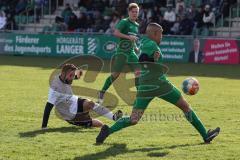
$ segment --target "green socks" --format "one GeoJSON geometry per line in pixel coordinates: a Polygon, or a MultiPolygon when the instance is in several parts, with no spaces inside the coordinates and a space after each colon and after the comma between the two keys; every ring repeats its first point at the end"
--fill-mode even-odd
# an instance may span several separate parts
{"type": "MultiPolygon", "coordinates": [[[[202,139],[206,139],[207,135],[207,132],[204,126],[200,120],[194,112],[194,111],[190,110],[192,111],[190,111],[186,113],[185,114],[185,115],[187,119],[195,128],[201,135],[204,138],[202,139]]],[[[125,117],[120,118],[115,124],[114,124],[109,128],[110,134],[111,134],[120,130],[127,127],[132,125],[131,122],[131,120],[129,116],[125,117]]]]}
{"type": "Polygon", "coordinates": [[[191,111],[185,113],[185,115],[187,119],[195,128],[201,135],[203,138],[204,140],[207,136],[207,132],[204,126],[200,120],[197,116],[194,111],[191,110],[191,111]]]}
{"type": "Polygon", "coordinates": [[[125,117],[120,118],[116,123],[115,121],[115,125],[114,123],[109,129],[110,131],[110,135],[111,134],[118,131],[131,125],[131,120],[129,116],[125,117]]]}
{"type": "Polygon", "coordinates": [[[110,75],[106,80],[103,87],[101,91],[106,92],[107,90],[111,85],[115,79],[114,79],[112,75],[110,75]]]}

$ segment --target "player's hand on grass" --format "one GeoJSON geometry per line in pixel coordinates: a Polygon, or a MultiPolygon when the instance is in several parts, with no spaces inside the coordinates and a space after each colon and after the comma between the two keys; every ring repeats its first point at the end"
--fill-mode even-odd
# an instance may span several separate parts
{"type": "Polygon", "coordinates": [[[75,71],[75,75],[76,79],[80,79],[80,77],[81,77],[83,73],[82,69],[79,69],[75,71]]]}

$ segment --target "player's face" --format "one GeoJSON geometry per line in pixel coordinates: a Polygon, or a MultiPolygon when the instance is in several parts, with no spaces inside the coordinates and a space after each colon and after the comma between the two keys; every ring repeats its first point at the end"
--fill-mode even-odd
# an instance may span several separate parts
{"type": "Polygon", "coordinates": [[[155,35],[156,41],[159,45],[162,39],[162,31],[159,30],[155,35]]]}
{"type": "Polygon", "coordinates": [[[129,17],[131,20],[136,21],[138,17],[139,12],[139,8],[132,8],[129,12],[128,10],[129,17]]]}
{"type": "Polygon", "coordinates": [[[75,76],[75,70],[67,72],[66,77],[65,75],[65,80],[67,84],[72,84],[72,82],[75,76]]]}

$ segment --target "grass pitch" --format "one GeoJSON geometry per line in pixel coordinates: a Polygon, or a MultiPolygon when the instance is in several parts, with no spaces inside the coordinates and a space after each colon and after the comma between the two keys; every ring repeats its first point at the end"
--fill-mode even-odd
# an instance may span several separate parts
{"type": "MultiPolygon", "coordinates": [[[[153,159],[207,159],[211,160],[216,159],[240,159],[240,121],[239,117],[240,111],[240,65],[213,65],[191,64],[179,64],[169,63],[169,79],[179,88],[184,78],[191,76],[196,77],[200,83],[200,90],[198,94],[194,96],[185,96],[201,119],[207,128],[221,127],[221,134],[209,145],[204,145],[197,131],[184,119],[180,110],[170,104],[158,99],[154,99],[146,111],[142,121],[136,126],[130,127],[110,136],[103,145],[95,146],[95,138],[100,129],[88,129],[72,126],[57,118],[53,110],[49,120],[48,130],[43,131],[40,129],[43,111],[47,98],[49,77],[56,66],[64,61],[64,58],[35,57],[28,57],[0,56],[0,91],[0,111],[1,115],[0,122],[0,159],[4,160],[47,159],[45,160],[63,159],[86,160],[116,159],[120,160],[127,159],[140,159],[144,160],[153,159]]],[[[99,90],[108,74],[106,65],[105,70],[107,72],[102,72],[94,83],[87,83],[82,81],[76,82],[76,85],[86,85],[90,88],[99,90]]],[[[131,108],[122,99],[118,97],[118,107],[115,109],[121,109],[126,113],[130,114],[131,108]]],[[[101,117],[99,119],[110,125],[114,123],[101,117]]],[[[115,91],[112,86],[109,91],[114,95],[116,95],[115,91]]]]}

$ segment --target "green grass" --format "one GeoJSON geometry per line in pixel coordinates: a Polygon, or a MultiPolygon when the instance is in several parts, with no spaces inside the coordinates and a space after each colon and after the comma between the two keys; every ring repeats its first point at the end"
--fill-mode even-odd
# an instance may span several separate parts
{"type": "MultiPolygon", "coordinates": [[[[194,76],[199,80],[201,85],[199,93],[194,96],[185,96],[206,126],[208,128],[220,126],[222,130],[219,136],[209,145],[202,144],[201,138],[189,123],[184,119],[180,110],[173,106],[159,99],[154,99],[146,111],[144,119],[137,125],[123,130],[111,136],[107,139],[105,144],[98,146],[94,145],[99,129],[88,129],[72,126],[57,118],[53,111],[49,121],[49,129],[45,131],[40,130],[42,115],[48,92],[48,84],[49,76],[57,65],[64,61],[64,58],[28,57],[0,56],[0,114],[0,159],[7,160],[44,159],[49,160],[60,159],[91,160],[108,159],[140,159],[144,160],[151,159],[224,159],[240,159],[240,121],[239,117],[240,109],[240,65],[211,65],[177,64],[171,63],[166,65],[170,67],[169,78],[178,88],[185,77],[194,76]],[[178,120],[173,120],[172,115],[176,116],[180,116],[178,120]],[[150,115],[157,116],[157,120],[153,118],[149,118],[150,115]],[[164,113],[168,119],[163,116],[164,113]]],[[[84,85],[90,88],[99,89],[108,75],[107,70],[105,66],[105,71],[98,76],[96,82],[90,83],[79,81],[75,85],[84,85]]],[[[118,107],[115,109],[121,109],[126,113],[130,114],[131,108],[123,100],[118,97],[118,107]]],[[[110,125],[114,123],[101,117],[99,119],[110,125]]],[[[111,86],[110,91],[113,95],[117,95],[111,86]]]]}

